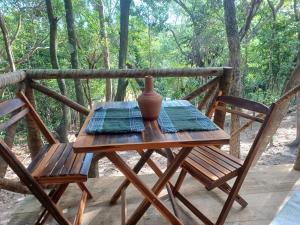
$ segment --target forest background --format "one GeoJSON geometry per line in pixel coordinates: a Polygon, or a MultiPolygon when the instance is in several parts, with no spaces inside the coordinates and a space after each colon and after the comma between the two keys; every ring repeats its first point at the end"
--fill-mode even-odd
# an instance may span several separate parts
{"type": "MultiPolygon", "coordinates": [[[[2,33],[0,37],[0,73],[23,69],[35,69],[39,68],[50,69],[125,69],[205,67],[233,66],[232,95],[240,96],[267,104],[275,101],[286,89],[287,84],[295,82],[292,71],[299,62],[300,26],[299,17],[300,5],[299,0],[170,0],[163,1],[155,0],[38,0],[32,1],[10,0],[0,0],[0,26],[2,33]]],[[[71,98],[88,107],[95,101],[131,100],[137,98],[143,87],[143,80],[138,79],[100,80],[53,80],[41,81],[44,85],[71,98]]],[[[77,132],[84,119],[75,112],[55,101],[36,93],[37,108],[50,130],[54,132],[61,141],[67,141],[70,130],[77,132]]],[[[155,82],[156,90],[166,99],[180,99],[208,80],[200,77],[192,78],[157,78],[155,82]]],[[[15,91],[12,87],[1,91],[2,99],[13,98],[15,91]]],[[[21,134],[26,130],[25,125],[21,125],[16,132],[21,134]]]]}

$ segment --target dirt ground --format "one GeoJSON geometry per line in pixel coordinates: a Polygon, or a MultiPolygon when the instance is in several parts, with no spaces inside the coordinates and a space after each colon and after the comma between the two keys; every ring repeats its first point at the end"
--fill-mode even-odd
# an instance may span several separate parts
{"type": "MultiPolygon", "coordinates": [[[[281,125],[273,139],[273,143],[265,151],[257,164],[266,165],[289,164],[294,162],[297,152],[297,147],[290,147],[289,144],[296,138],[296,113],[293,109],[284,119],[281,124],[281,125]]],[[[3,221],[1,218],[8,218],[16,203],[20,201],[24,198],[25,195],[8,192],[0,189],[0,206],[1,210],[0,214],[0,225],[2,225],[1,221],[3,221]]],[[[248,151],[255,135],[258,129],[259,124],[254,123],[252,127],[248,128],[241,136],[241,153],[243,159],[248,151]]],[[[123,175],[106,159],[99,160],[99,170],[100,176],[118,176],[123,175]]],[[[28,165],[30,162],[30,158],[29,154],[25,152],[26,146],[17,146],[14,150],[18,157],[24,165],[28,165]]],[[[127,161],[130,166],[132,166],[140,159],[138,154],[125,152],[120,154],[127,161]]],[[[152,158],[163,170],[166,164],[166,160],[158,154],[154,154],[152,158]]],[[[154,173],[148,166],[144,167],[140,173],[145,174],[154,173]]],[[[16,178],[15,174],[10,170],[7,171],[6,178],[16,178]]],[[[229,119],[226,122],[226,127],[229,127],[229,119]]],[[[74,136],[70,136],[70,139],[74,139],[74,136]]]]}

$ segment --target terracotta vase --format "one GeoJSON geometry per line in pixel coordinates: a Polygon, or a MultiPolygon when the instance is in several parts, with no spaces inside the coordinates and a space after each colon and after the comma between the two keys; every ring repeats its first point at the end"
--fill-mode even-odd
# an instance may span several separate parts
{"type": "Polygon", "coordinates": [[[159,116],[163,97],[160,95],[155,91],[154,90],[154,86],[153,82],[154,80],[152,76],[146,76],[145,79],[145,87],[143,92],[137,99],[140,110],[144,119],[147,120],[151,120],[149,121],[156,120],[159,116]]]}

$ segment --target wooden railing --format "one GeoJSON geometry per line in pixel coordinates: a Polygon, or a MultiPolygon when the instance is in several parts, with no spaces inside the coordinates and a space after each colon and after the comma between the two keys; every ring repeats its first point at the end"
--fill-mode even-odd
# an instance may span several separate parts
{"type": "MultiPolygon", "coordinates": [[[[62,103],[84,115],[88,115],[89,111],[86,107],[79,104],[71,99],[56,92],[38,82],[38,80],[57,79],[103,79],[110,78],[114,79],[121,78],[142,78],[148,75],[155,77],[165,78],[170,77],[204,77],[208,82],[183,98],[190,101],[197,99],[199,95],[204,95],[198,103],[198,107],[201,111],[206,107],[206,114],[211,117],[213,106],[213,99],[217,97],[221,93],[225,95],[229,93],[232,69],[227,67],[217,67],[215,68],[195,68],[173,69],[136,69],[114,70],[75,70],[71,69],[67,70],[52,70],[40,69],[20,71],[13,72],[0,75],[0,89],[12,85],[17,85],[19,90],[23,90],[30,101],[35,107],[35,101],[34,90],[38,91],[62,103]]],[[[38,129],[36,129],[30,117],[28,117],[27,120],[29,147],[32,156],[34,157],[36,149],[40,149],[41,143],[40,135],[38,129]]],[[[214,122],[221,127],[224,127],[225,113],[221,111],[216,111],[214,118],[214,122]]],[[[13,136],[8,138],[12,141],[14,139],[14,132],[11,132],[13,136]]],[[[95,156],[95,163],[102,156],[95,156]]]]}

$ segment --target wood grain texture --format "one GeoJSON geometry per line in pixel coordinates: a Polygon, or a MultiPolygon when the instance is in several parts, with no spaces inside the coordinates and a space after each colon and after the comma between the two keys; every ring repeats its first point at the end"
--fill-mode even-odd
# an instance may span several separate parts
{"type": "Polygon", "coordinates": [[[107,78],[143,78],[148,75],[155,77],[186,77],[201,76],[205,77],[210,76],[222,76],[224,69],[223,67],[208,67],[206,68],[188,68],[166,69],[118,69],[114,70],[112,69],[108,70],[84,69],[79,69],[57,70],[38,69],[32,70],[26,70],[27,78],[32,79],[63,79],[61,78],[70,79],[84,79],[107,78]]]}
{"type": "Polygon", "coordinates": [[[28,168],[31,172],[33,177],[41,183],[48,184],[59,184],[69,182],[83,182],[87,181],[87,177],[92,158],[92,153],[86,154],[82,153],[76,154],[73,151],[73,143],[63,143],[61,144],[55,144],[45,149],[40,151],[41,152],[31,163],[28,168]]]}
{"type": "MultiPolygon", "coordinates": [[[[198,131],[188,132],[166,133],[162,133],[157,122],[158,121],[144,121],[145,129],[142,133],[116,134],[104,134],[90,135],[85,132],[85,130],[95,110],[91,110],[81,130],[73,147],[75,152],[111,152],[113,151],[138,150],[156,148],[183,147],[189,147],[205,145],[221,145],[229,143],[230,136],[220,129],[215,131],[198,131]]],[[[109,103],[100,103],[95,105],[93,109],[100,107],[117,107],[128,108],[136,105],[136,102],[111,102],[109,103]]],[[[166,102],[166,104],[175,106],[182,105],[186,106],[192,104],[185,100],[174,101],[166,102]]]]}
{"type": "Polygon", "coordinates": [[[25,105],[24,101],[20,100],[22,99],[17,98],[15,99],[13,99],[1,102],[0,105],[0,116],[3,116],[12,112],[24,106],[25,105]]]}

